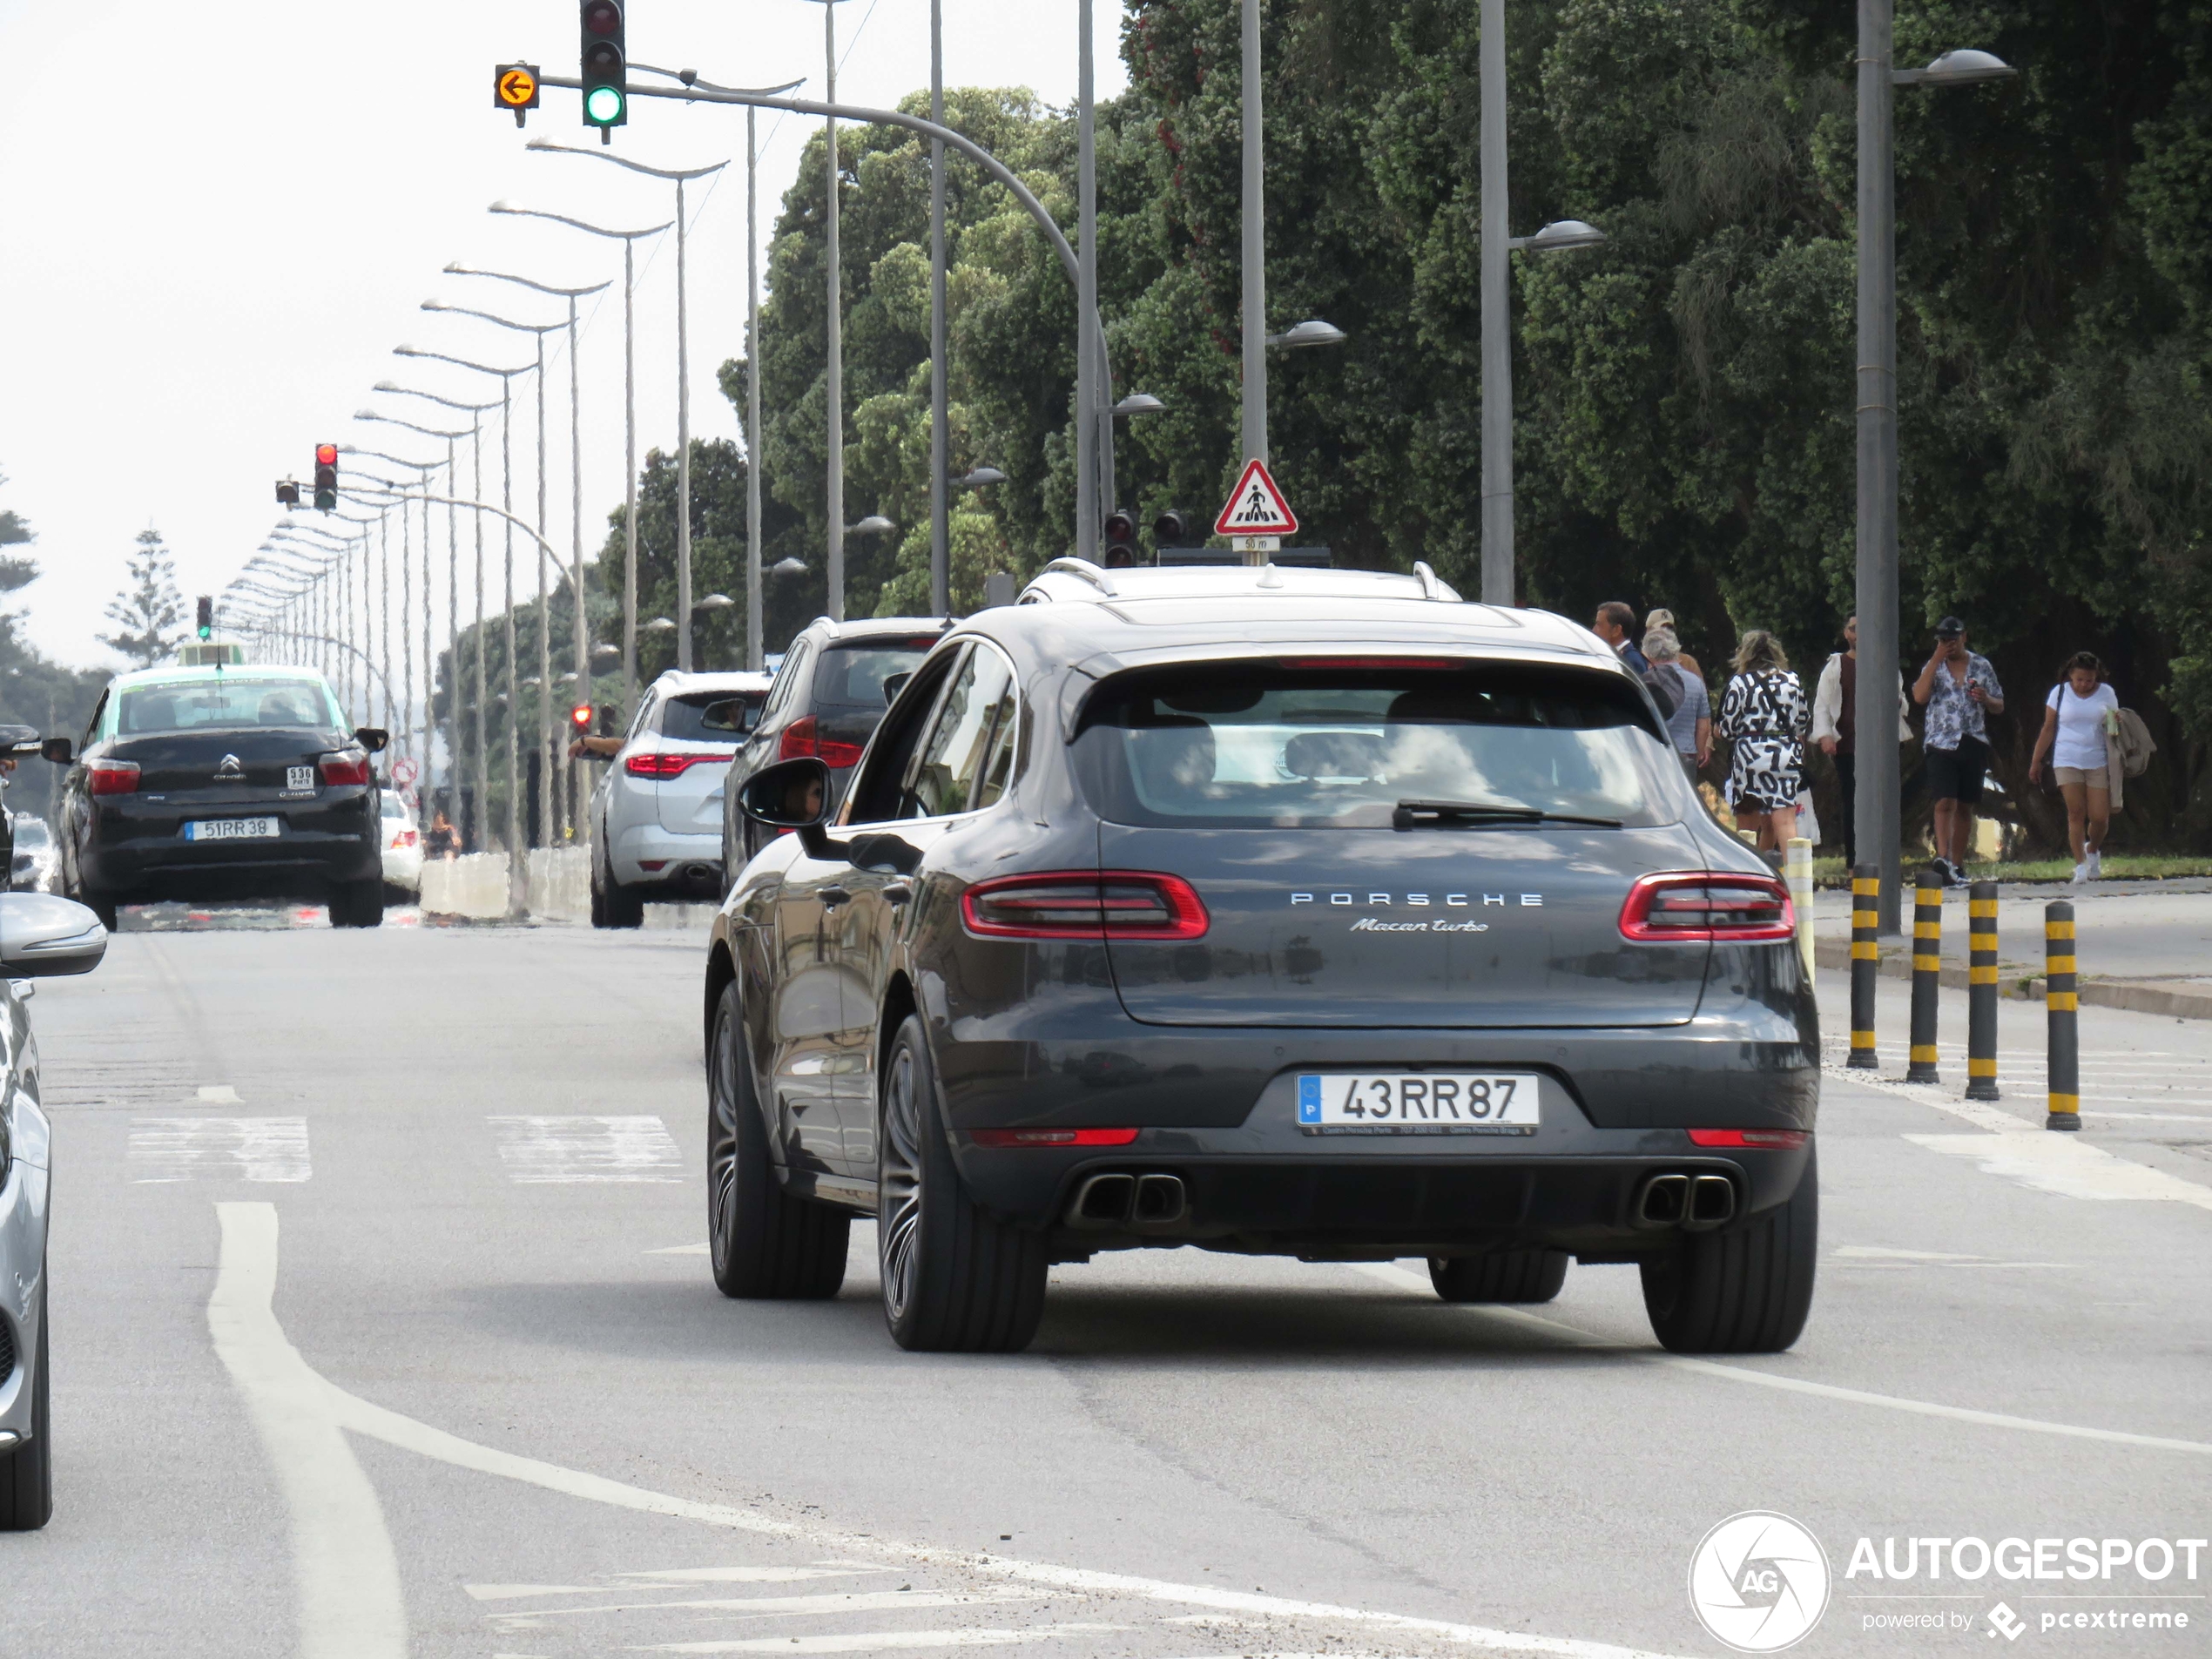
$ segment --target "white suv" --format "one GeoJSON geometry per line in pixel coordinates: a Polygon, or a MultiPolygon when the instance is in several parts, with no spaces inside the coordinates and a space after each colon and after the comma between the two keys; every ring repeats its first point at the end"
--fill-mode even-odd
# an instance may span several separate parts
{"type": "Polygon", "coordinates": [[[760,673],[685,673],[671,670],[649,687],[621,748],[609,763],[592,795],[595,851],[590,875],[591,921],[596,927],[634,927],[641,925],[646,900],[718,900],[723,894],[721,836],[725,774],[743,737],[756,724],[772,681],[760,673]]]}

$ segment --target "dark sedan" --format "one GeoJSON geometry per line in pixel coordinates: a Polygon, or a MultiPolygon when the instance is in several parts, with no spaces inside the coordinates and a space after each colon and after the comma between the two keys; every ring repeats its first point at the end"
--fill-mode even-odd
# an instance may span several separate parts
{"type": "Polygon", "coordinates": [[[102,694],[64,789],[60,841],[63,887],[112,927],[118,904],[172,899],[293,898],[328,903],[334,926],[376,927],[383,914],[378,792],[371,759],[388,741],[381,729],[348,730],[335,695],[316,670],[293,667],[171,668],[122,675],[102,694]]]}
{"type": "Polygon", "coordinates": [[[1689,1352],[1774,1352],[1796,1341],[1813,1293],[1818,1031],[1785,888],[1689,792],[1650,698],[1595,637],[1558,618],[1420,597],[1302,597],[1279,587],[1257,597],[1129,597],[991,610],[951,631],[897,695],[829,828],[826,767],[799,758],[756,774],[743,805],[763,827],[795,829],[752,861],[715,921],[706,976],[711,1255],[726,1294],[824,1297],[842,1280],[849,1217],[876,1217],[886,1313],[895,1340],[913,1349],[1015,1350],[1035,1330],[1049,1264],[1115,1248],[1187,1245],[1336,1262],[1426,1257],[1438,1293],[1451,1301],[1544,1302],[1559,1291],[1569,1261],[1637,1264],[1652,1326],[1666,1346],[1689,1352]]]}

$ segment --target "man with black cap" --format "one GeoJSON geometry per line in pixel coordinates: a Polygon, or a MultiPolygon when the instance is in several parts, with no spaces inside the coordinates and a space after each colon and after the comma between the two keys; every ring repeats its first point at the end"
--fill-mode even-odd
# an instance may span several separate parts
{"type": "Polygon", "coordinates": [[[1971,842],[1973,809],[1980,799],[1989,757],[1986,716],[2004,711],[2002,690],[1989,660],[1968,650],[1965,623],[1955,616],[1946,616],[1937,625],[1934,651],[1912,687],[1913,699],[1926,708],[1923,740],[1930,791],[1933,799],[1937,871],[1947,887],[1966,887],[1965,869],[1971,842]]]}

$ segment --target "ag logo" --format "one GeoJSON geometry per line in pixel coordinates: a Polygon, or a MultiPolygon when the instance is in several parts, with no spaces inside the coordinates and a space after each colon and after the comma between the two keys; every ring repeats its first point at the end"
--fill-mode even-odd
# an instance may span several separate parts
{"type": "Polygon", "coordinates": [[[1694,1552],[1689,1578],[1689,1599],[1699,1621],[1713,1637],[1738,1652],[1774,1653],[1795,1644],[1813,1629],[1824,1614],[1830,1595],[1831,1572],[1824,1550],[1810,1532],[1794,1521],[1774,1513],[1753,1511],[1733,1515],[1710,1530],[1694,1552]]]}

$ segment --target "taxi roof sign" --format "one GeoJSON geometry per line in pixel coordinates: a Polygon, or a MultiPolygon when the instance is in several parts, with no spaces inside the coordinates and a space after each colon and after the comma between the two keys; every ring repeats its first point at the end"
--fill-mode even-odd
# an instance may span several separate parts
{"type": "Polygon", "coordinates": [[[1298,523],[1263,462],[1254,458],[1248,463],[1235,489],[1216,522],[1215,534],[1233,538],[1280,536],[1297,533],[1298,523]]]}

